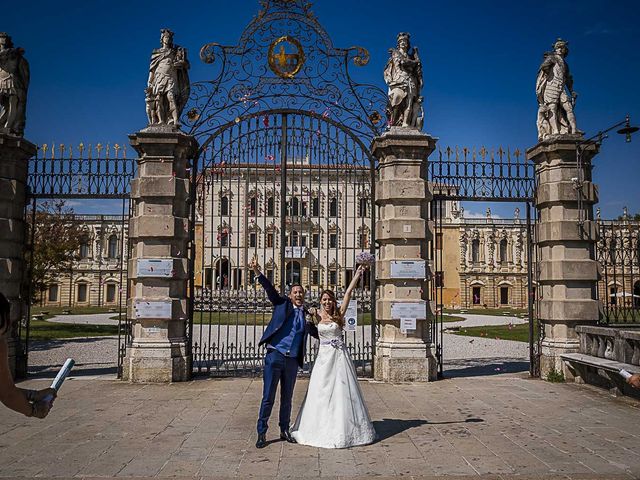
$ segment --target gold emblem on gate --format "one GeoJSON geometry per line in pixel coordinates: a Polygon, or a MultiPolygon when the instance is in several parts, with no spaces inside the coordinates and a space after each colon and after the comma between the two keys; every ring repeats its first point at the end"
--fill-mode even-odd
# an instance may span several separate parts
{"type": "Polygon", "coordinates": [[[296,38],[289,36],[283,36],[270,43],[268,55],[268,62],[271,69],[275,74],[282,78],[293,78],[301,69],[305,61],[304,51],[301,44],[296,38]]]}

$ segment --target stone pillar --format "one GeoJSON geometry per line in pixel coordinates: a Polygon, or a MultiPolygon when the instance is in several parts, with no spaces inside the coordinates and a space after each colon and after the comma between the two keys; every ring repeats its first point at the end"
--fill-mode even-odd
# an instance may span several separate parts
{"type": "Polygon", "coordinates": [[[428,288],[426,279],[391,278],[391,261],[424,261],[428,267],[427,241],[431,238],[431,228],[428,223],[428,204],[432,197],[427,182],[428,157],[435,148],[435,139],[416,130],[393,126],[389,131],[373,140],[372,153],[379,161],[376,189],[376,203],[380,208],[380,216],[376,223],[376,239],[380,245],[380,257],[376,265],[377,294],[376,319],[380,326],[380,337],[377,342],[374,363],[375,379],[388,382],[436,380],[437,375],[436,360],[433,354],[433,345],[429,330],[429,320],[416,320],[416,331],[400,332],[400,318],[393,318],[392,308],[395,303],[408,303],[425,302],[427,319],[431,316],[428,300],[428,288]]]}
{"type": "Polygon", "coordinates": [[[139,154],[137,175],[131,186],[132,217],[130,221],[129,236],[132,246],[129,270],[130,291],[128,301],[128,314],[132,322],[133,344],[128,348],[123,368],[123,379],[135,382],[167,382],[188,380],[191,374],[192,358],[188,349],[186,333],[189,313],[187,256],[189,245],[190,211],[188,166],[198,147],[194,138],[166,127],[150,127],[130,136],[131,144],[139,154]]]}
{"type": "Polygon", "coordinates": [[[0,290],[7,298],[11,304],[10,316],[13,326],[11,334],[8,339],[10,367],[14,378],[25,378],[27,368],[26,357],[18,335],[18,323],[26,313],[24,282],[26,278],[25,264],[23,259],[26,227],[24,222],[27,187],[28,160],[36,154],[37,146],[22,138],[0,132],[0,232],[0,290]]]}
{"type": "Polygon", "coordinates": [[[582,138],[578,136],[565,136],[543,141],[527,151],[527,158],[535,163],[537,182],[536,206],[539,212],[536,234],[538,249],[538,286],[536,293],[539,299],[537,316],[544,325],[544,337],[542,345],[541,373],[544,378],[553,369],[564,374],[567,379],[571,377],[569,370],[563,367],[559,354],[579,351],[579,342],[575,326],[596,323],[599,317],[598,301],[596,295],[598,267],[595,257],[595,245],[597,237],[597,227],[593,219],[593,205],[598,201],[596,187],[592,182],[591,161],[599,149],[595,145],[585,146],[582,155],[582,171],[579,175],[576,159],[577,142],[582,138]],[[583,180],[581,189],[583,201],[579,203],[579,180],[582,175],[583,180]]]}

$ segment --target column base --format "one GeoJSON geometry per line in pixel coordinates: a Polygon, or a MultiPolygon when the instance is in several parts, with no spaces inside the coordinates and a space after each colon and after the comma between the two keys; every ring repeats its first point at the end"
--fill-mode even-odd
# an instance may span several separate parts
{"type": "Polygon", "coordinates": [[[376,344],[376,354],[374,358],[374,376],[376,380],[390,383],[403,382],[429,382],[437,379],[437,363],[430,346],[423,342],[409,341],[404,342],[398,341],[387,342],[383,341],[376,344]]]}
{"type": "Polygon", "coordinates": [[[187,355],[186,341],[170,342],[155,342],[136,342],[129,348],[123,363],[123,380],[135,383],[163,383],[189,381],[191,377],[192,363],[192,355],[187,355]]]}
{"type": "Polygon", "coordinates": [[[547,340],[543,341],[540,362],[540,374],[543,379],[548,379],[550,373],[563,374],[565,381],[574,381],[574,374],[568,367],[561,358],[560,355],[567,353],[577,353],[579,350],[579,340],[567,339],[562,340],[547,340]]]}

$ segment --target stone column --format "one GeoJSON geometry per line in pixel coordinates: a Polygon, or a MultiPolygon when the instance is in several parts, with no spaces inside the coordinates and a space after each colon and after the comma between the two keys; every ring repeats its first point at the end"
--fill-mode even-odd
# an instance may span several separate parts
{"type": "Polygon", "coordinates": [[[428,287],[426,279],[391,278],[391,261],[404,261],[411,260],[428,262],[427,242],[431,237],[431,228],[428,223],[428,204],[432,197],[426,180],[427,174],[428,157],[435,148],[435,139],[416,130],[393,126],[389,131],[373,140],[372,153],[379,161],[376,189],[376,203],[380,208],[380,216],[376,223],[376,239],[380,245],[380,257],[376,265],[377,294],[376,319],[380,326],[380,337],[377,342],[374,363],[375,379],[388,382],[435,380],[437,375],[436,360],[433,354],[433,345],[429,330],[429,320],[416,320],[416,331],[400,332],[400,318],[393,318],[392,311],[393,304],[425,302],[427,318],[431,316],[428,300],[428,287]]]}
{"type": "Polygon", "coordinates": [[[541,371],[543,378],[552,370],[563,372],[566,378],[572,377],[569,370],[563,367],[559,354],[578,351],[579,343],[575,326],[596,323],[600,314],[596,294],[598,268],[595,256],[597,227],[593,219],[593,205],[598,201],[596,187],[592,182],[591,161],[599,149],[595,145],[585,146],[582,155],[582,172],[577,171],[576,149],[581,137],[576,135],[555,138],[541,142],[527,151],[527,158],[535,163],[537,182],[536,204],[539,214],[536,230],[536,239],[538,247],[538,286],[536,293],[539,299],[537,316],[544,325],[544,338],[542,345],[541,371]],[[584,178],[581,189],[583,201],[579,204],[579,178],[584,178]]]}
{"type": "Polygon", "coordinates": [[[23,259],[26,228],[24,219],[26,201],[28,160],[36,154],[37,146],[22,138],[0,132],[0,232],[0,290],[7,298],[11,304],[10,316],[13,326],[11,334],[8,339],[10,369],[15,378],[25,378],[27,365],[23,347],[18,336],[18,323],[26,313],[24,282],[26,278],[26,267],[23,259]]]}
{"type": "Polygon", "coordinates": [[[167,382],[188,380],[191,374],[192,358],[187,343],[186,331],[188,323],[189,307],[187,284],[188,277],[187,256],[189,245],[190,211],[188,166],[198,146],[194,138],[167,127],[150,127],[130,136],[131,144],[139,154],[137,175],[131,186],[132,217],[130,221],[129,236],[132,246],[129,270],[130,292],[128,302],[128,316],[132,319],[133,339],[124,360],[123,379],[135,382],[167,382]],[[151,259],[158,267],[153,270],[151,259]]]}

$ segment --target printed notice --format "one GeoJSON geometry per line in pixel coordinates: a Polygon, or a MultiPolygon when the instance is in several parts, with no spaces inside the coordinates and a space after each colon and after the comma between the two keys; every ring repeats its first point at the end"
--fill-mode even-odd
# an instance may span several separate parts
{"type": "Polygon", "coordinates": [[[148,318],[167,319],[171,319],[172,315],[172,301],[146,301],[138,300],[134,302],[134,310],[136,318],[148,318]]]}
{"type": "MultiPolygon", "coordinates": [[[[358,323],[357,316],[358,313],[357,308],[358,300],[351,300],[347,309],[345,313],[344,320],[344,327],[345,331],[356,331],[358,323]]],[[[340,306],[341,302],[337,305],[340,306]]]]}
{"type": "Polygon", "coordinates": [[[419,260],[415,261],[390,261],[390,274],[391,278],[401,278],[424,279],[426,276],[426,262],[423,260],[419,260]]]}
{"type": "Polygon", "coordinates": [[[400,328],[401,332],[406,333],[411,330],[416,330],[416,318],[401,318],[400,321],[400,328]]]}
{"type": "Polygon", "coordinates": [[[394,302],[391,306],[391,315],[393,319],[411,318],[416,319],[426,319],[426,301],[421,301],[419,302],[394,302]]]}
{"type": "Polygon", "coordinates": [[[173,277],[173,259],[137,259],[137,277],[166,277],[170,278],[173,277]]]}

